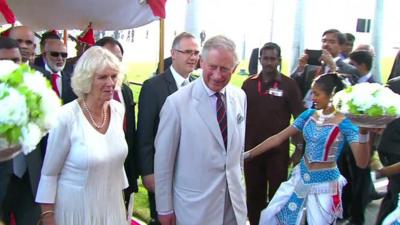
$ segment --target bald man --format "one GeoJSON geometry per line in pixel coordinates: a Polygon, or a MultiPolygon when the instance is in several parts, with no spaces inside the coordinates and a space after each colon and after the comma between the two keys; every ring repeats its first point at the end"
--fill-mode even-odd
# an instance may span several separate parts
{"type": "Polygon", "coordinates": [[[34,54],[36,46],[35,42],[34,33],[26,26],[18,26],[13,28],[12,28],[10,32],[9,37],[17,41],[19,46],[22,59],[22,63],[30,63],[34,58],[34,54]]]}

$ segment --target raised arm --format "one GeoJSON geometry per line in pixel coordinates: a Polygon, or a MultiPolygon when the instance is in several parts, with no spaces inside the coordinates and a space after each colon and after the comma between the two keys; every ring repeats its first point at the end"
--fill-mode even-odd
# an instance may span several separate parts
{"type": "Polygon", "coordinates": [[[289,138],[301,132],[292,126],[289,126],[277,134],[274,135],[265,140],[261,143],[252,149],[244,153],[244,157],[246,161],[253,158],[279,145],[289,138]]]}
{"type": "Polygon", "coordinates": [[[370,146],[371,146],[369,142],[369,132],[368,130],[364,128],[360,128],[359,133],[359,142],[352,142],[350,145],[353,154],[356,162],[356,165],[361,168],[365,168],[368,166],[370,158],[370,146]]]}

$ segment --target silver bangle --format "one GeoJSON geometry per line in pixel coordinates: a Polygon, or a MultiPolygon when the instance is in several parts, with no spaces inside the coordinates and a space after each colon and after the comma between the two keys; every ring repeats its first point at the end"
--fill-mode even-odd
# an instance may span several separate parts
{"type": "Polygon", "coordinates": [[[369,137],[370,137],[369,133],[365,134],[359,134],[359,143],[364,144],[369,142],[369,137]]]}

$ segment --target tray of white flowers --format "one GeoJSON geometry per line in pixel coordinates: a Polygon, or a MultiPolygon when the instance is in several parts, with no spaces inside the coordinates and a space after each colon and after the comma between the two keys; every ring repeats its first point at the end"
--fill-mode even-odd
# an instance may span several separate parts
{"type": "Polygon", "coordinates": [[[61,106],[61,101],[54,91],[53,91],[49,82],[41,73],[31,69],[28,65],[20,65],[8,60],[0,60],[0,104],[1,108],[0,113],[0,161],[6,160],[11,158],[22,151],[26,154],[34,150],[39,141],[48,131],[56,121],[57,117],[57,113],[61,106]]]}
{"type": "Polygon", "coordinates": [[[388,88],[378,83],[361,83],[349,87],[335,94],[333,98],[333,104],[338,111],[344,114],[355,124],[362,127],[375,128],[384,128],[389,123],[400,116],[400,96],[388,88]]]}

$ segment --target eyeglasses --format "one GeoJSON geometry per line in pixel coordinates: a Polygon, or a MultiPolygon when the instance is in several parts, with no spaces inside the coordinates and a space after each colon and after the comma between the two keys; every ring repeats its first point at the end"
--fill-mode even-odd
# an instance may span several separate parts
{"type": "Polygon", "coordinates": [[[33,41],[31,40],[16,39],[16,40],[18,43],[19,44],[25,43],[27,45],[33,45],[33,41]]]}
{"type": "Polygon", "coordinates": [[[196,50],[181,50],[175,49],[176,51],[181,53],[184,54],[191,56],[198,56],[200,53],[200,51],[196,50]]]}
{"type": "Polygon", "coordinates": [[[59,52],[51,51],[49,52],[52,57],[59,57],[61,55],[62,58],[67,58],[68,54],[65,52],[59,52]]]}

